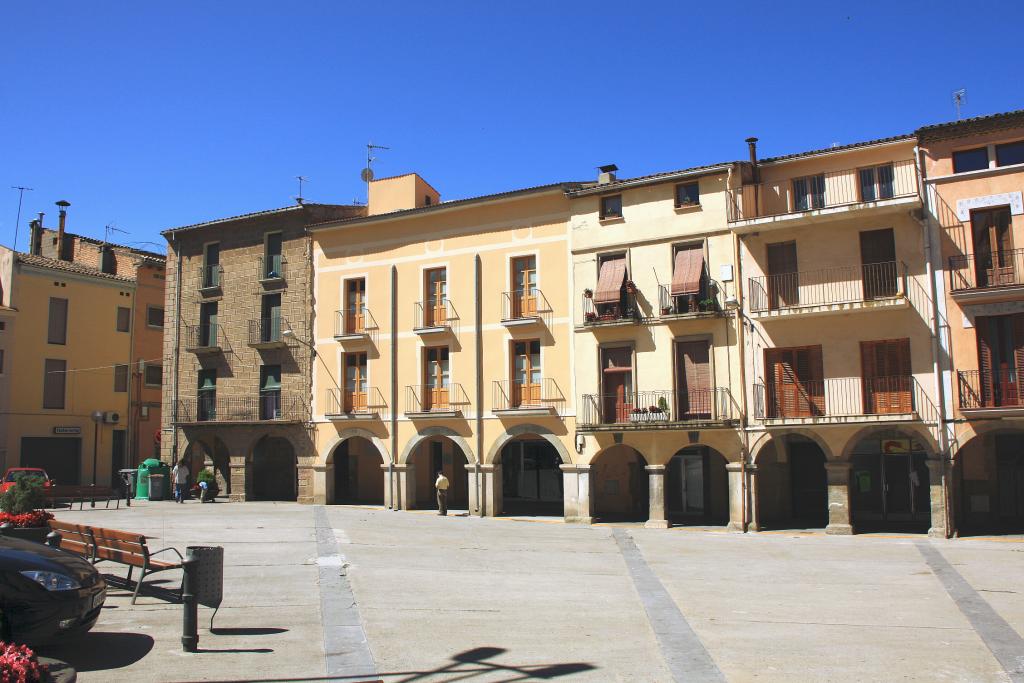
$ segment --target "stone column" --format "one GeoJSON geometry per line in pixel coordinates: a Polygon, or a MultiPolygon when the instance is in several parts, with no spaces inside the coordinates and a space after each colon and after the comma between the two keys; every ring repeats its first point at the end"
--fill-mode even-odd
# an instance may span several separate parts
{"type": "MultiPolygon", "coordinates": [[[[501,468],[500,464],[480,464],[480,474],[482,481],[483,500],[481,502],[485,516],[497,516],[501,514],[503,509],[502,482],[501,468]]],[[[479,515],[479,511],[473,513],[479,515]]]]}
{"type": "Polygon", "coordinates": [[[592,520],[591,469],[590,465],[563,464],[559,466],[563,474],[563,513],[565,522],[590,524],[592,520]]]}
{"type": "Polygon", "coordinates": [[[415,466],[411,462],[403,465],[394,465],[394,475],[396,478],[396,484],[395,489],[398,500],[393,508],[407,511],[414,509],[417,504],[415,470],[415,466]]]}
{"type": "Polygon", "coordinates": [[[245,455],[238,456],[230,456],[231,495],[229,499],[233,502],[244,502],[250,497],[251,487],[250,465],[245,455]]]}
{"type": "Polygon", "coordinates": [[[324,505],[330,503],[334,503],[333,481],[333,477],[328,475],[333,474],[333,465],[321,464],[316,464],[310,467],[312,490],[312,504],[324,505]]]}
{"type": "Polygon", "coordinates": [[[478,505],[478,496],[480,487],[483,482],[482,471],[479,481],[477,477],[477,465],[473,463],[464,465],[467,472],[468,500],[469,516],[480,516],[480,511],[478,505]]]}
{"type": "Polygon", "coordinates": [[[726,530],[734,532],[744,532],[744,503],[746,494],[743,469],[742,464],[737,462],[728,462],[726,467],[729,485],[729,521],[726,530]]]}
{"type": "Polygon", "coordinates": [[[649,519],[645,524],[645,528],[653,528],[664,529],[670,526],[666,516],[665,485],[666,466],[662,465],[645,466],[648,475],[649,491],[649,519]]]}
{"type": "Polygon", "coordinates": [[[747,532],[757,532],[761,530],[760,522],[759,503],[759,489],[758,466],[755,464],[748,464],[746,468],[747,470],[748,510],[748,519],[747,532]]]}
{"type": "Polygon", "coordinates": [[[825,465],[827,476],[828,500],[828,524],[825,530],[827,534],[840,535],[849,535],[855,533],[851,521],[849,486],[851,464],[847,462],[829,462],[825,465]]]}
{"type": "Polygon", "coordinates": [[[942,538],[950,537],[946,525],[946,499],[947,495],[946,487],[948,479],[945,460],[929,458],[926,462],[929,475],[930,503],[931,524],[928,533],[929,537],[942,538]]]}
{"type": "Polygon", "coordinates": [[[325,497],[318,501],[315,494],[315,471],[316,465],[298,463],[296,475],[297,483],[297,502],[303,504],[325,503],[325,497]]]}

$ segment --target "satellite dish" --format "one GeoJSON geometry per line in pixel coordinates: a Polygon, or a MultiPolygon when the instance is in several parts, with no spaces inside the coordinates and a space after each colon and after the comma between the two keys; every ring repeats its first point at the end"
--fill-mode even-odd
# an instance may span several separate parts
{"type": "Polygon", "coordinates": [[[367,167],[361,171],[361,178],[363,182],[371,182],[374,178],[374,174],[371,168],[367,167]]]}

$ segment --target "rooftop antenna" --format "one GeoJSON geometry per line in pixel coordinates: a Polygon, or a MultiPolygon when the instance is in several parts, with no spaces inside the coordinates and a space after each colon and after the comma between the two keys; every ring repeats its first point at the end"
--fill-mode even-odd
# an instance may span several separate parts
{"type": "Polygon", "coordinates": [[[15,189],[19,191],[19,198],[15,230],[13,250],[17,252],[18,231],[22,206],[23,195],[25,191],[33,191],[33,188],[21,186],[11,186],[11,189],[15,189]]]}
{"type": "Polygon", "coordinates": [[[129,234],[128,231],[117,228],[113,223],[109,223],[104,226],[104,243],[110,243],[110,234],[114,232],[125,234],[129,234]]]}
{"type": "Polygon", "coordinates": [[[967,92],[965,88],[961,88],[952,92],[952,98],[956,111],[957,120],[961,120],[961,107],[967,103],[967,92]]]}
{"type": "Polygon", "coordinates": [[[310,181],[307,177],[300,175],[294,177],[298,182],[298,195],[294,198],[299,205],[303,204],[304,200],[303,193],[303,184],[310,181]]]}
{"type": "Polygon", "coordinates": [[[367,146],[367,154],[366,165],[361,174],[361,178],[367,185],[367,205],[369,202],[369,187],[370,183],[374,178],[374,174],[372,168],[372,162],[376,160],[376,158],[373,154],[373,150],[390,150],[389,147],[373,144],[372,142],[368,142],[367,146]]]}

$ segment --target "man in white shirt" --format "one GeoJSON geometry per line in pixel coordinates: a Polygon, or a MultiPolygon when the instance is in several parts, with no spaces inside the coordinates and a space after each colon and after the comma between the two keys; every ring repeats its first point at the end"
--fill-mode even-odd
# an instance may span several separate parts
{"type": "Polygon", "coordinates": [[[442,517],[447,515],[447,491],[449,487],[449,480],[444,476],[443,472],[438,471],[435,486],[437,493],[437,498],[439,513],[442,517]]]}
{"type": "Polygon", "coordinates": [[[190,473],[189,467],[184,459],[181,459],[172,470],[171,479],[174,485],[174,491],[175,501],[182,504],[187,494],[187,490],[190,473]]]}

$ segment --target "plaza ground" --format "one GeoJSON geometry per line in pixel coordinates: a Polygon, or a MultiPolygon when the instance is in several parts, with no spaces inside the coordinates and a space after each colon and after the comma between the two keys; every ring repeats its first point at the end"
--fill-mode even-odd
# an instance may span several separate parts
{"type": "MultiPolygon", "coordinates": [[[[200,608],[200,653],[183,654],[180,644],[182,608],[146,595],[131,607],[127,590],[113,588],[95,630],[76,643],[42,649],[77,666],[82,681],[292,680],[475,681],[871,680],[1024,681],[1024,538],[934,540],[921,536],[834,537],[814,532],[730,533],[715,529],[569,525],[555,519],[499,519],[388,511],[374,508],[264,503],[176,504],[151,502],[117,510],[60,511],[61,519],[145,533],[154,548],[209,544],[225,546],[225,600],[209,632],[210,609],[200,608]]],[[[153,577],[176,587],[179,572],[153,577]]],[[[124,576],[124,568],[107,565],[105,571],[124,576]]]]}

